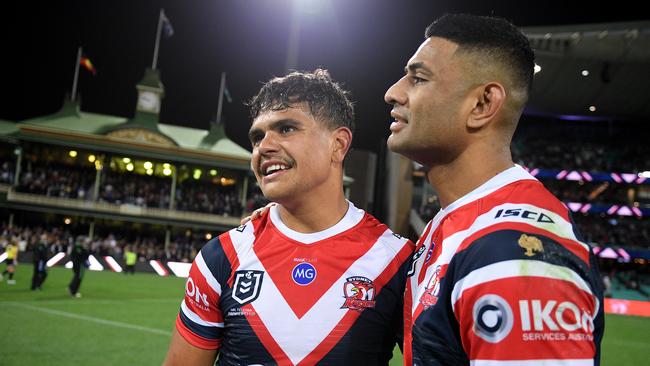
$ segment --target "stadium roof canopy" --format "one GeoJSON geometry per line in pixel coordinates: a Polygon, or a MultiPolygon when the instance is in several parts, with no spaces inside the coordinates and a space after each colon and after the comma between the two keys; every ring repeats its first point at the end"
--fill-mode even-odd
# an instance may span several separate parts
{"type": "Polygon", "coordinates": [[[650,21],[575,25],[565,26],[531,27],[523,29],[531,41],[536,53],[536,62],[542,69],[536,75],[527,113],[532,114],[582,119],[650,119],[650,21]]]}
{"type": "Polygon", "coordinates": [[[78,148],[124,154],[129,153],[141,156],[190,163],[225,166],[248,171],[251,153],[226,137],[222,125],[213,124],[209,131],[161,123],[157,122],[158,115],[139,112],[131,119],[121,117],[80,111],[79,104],[66,100],[60,111],[54,114],[30,119],[17,123],[0,121],[0,137],[4,140],[27,140],[78,148]]]}

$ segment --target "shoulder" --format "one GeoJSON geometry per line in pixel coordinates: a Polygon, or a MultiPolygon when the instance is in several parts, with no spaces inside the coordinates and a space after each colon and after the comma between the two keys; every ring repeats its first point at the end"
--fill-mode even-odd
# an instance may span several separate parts
{"type": "Polygon", "coordinates": [[[366,237],[370,240],[374,241],[374,244],[382,247],[389,251],[394,256],[398,255],[401,257],[405,255],[407,257],[411,255],[415,247],[414,243],[408,239],[393,231],[386,225],[370,214],[366,212],[364,217],[360,224],[354,229],[356,230],[355,235],[361,238],[366,237]]]}

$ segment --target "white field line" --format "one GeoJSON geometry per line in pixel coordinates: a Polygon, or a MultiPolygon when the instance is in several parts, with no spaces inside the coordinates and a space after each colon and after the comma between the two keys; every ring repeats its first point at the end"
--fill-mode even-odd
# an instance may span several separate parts
{"type": "Polygon", "coordinates": [[[47,314],[66,317],[74,319],[83,320],[99,324],[128,329],[141,331],[160,335],[169,336],[171,335],[171,330],[168,331],[125,323],[103,319],[95,317],[87,316],[56,310],[38,307],[16,302],[3,302],[3,304],[12,305],[21,308],[42,312],[47,314]]]}

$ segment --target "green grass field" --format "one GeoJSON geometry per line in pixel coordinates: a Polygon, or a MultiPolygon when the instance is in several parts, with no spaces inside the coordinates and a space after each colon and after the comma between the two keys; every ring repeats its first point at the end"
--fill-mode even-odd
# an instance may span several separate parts
{"type": "MultiPolygon", "coordinates": [[[[52,268],[42,290],[34,292],[29,290],[32,266],[23,263],[19,267],[16,275],[17,285],[10,286],[4,281],[0,283],[0,366],[19,365],[160,365],[165,356],[183,291],[184,279],[172,277],[163,278],[152,274],[137,274],[133,276],[109,272],[87,272],[81,287],[82,298],[71,298],[67,291],[67,285],[72,276],[72,271],[64,268],[52,268]]],[[[602,365],[641,365],[647,362],[647,351],[650,347],[650,318],[608,315],[606,319],[606,332],[602,347],[602,365]]],[[[401,364],[401,354],[397,349],[391,366],[401,364]]]]}

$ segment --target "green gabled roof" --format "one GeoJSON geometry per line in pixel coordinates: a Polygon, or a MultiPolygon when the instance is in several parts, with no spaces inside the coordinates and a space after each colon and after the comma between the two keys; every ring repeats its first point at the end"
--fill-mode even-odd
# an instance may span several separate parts
{"type": "Polygon", "coordinates": [[[211,131],[202,130],[174,125],[159,123],[158,126],[159,130],[166,135],[172,137],[180,147],[206,151],[223,155],[229,155],[243,159],[251,159],[251,153],[225,136],[225,134],[221,135],[215,134],[211,131]]]}
{"type": "Polygon", "coordinates": [[[15,122],[3,120],[0,119],[0,136],[6,136],[14,134],[18,132],[18,128],[15,122]]]}
{"type": "Polygon", "coordinates": [[[126,122],[127,118],[123,117],[92,113],[80,111],[79,105],[66,99],[61,110],[54,114],[25,120],[18,124],[26,124],[40,126],[60,130],[67,130],[78,133],[97,134],[101,134],[102,131],[126,122]]]}
{"type": "Polygon", "coordinates": [[[221,163],[234,168],[247,169],[252,154],[227,138],[221,126],[207,130],[157,123],[158,115],[137,112],[133,118],[129,118],[80,111],[79,104],[66,100],[60,111],[51,115],[29,119],[21,122],[0,125],[0,132],[6,130],[6,134],[0,133],[4,138],[23,139],[108,151],[131,151],[156,158],[168,158],[172,156],[179,161],[207,164],[221,163]],[[122,138],[106,137],[107,133],[121,130],[136,129],[152,131],[172,141],[176,146],[167,146],[122,138]]]}

